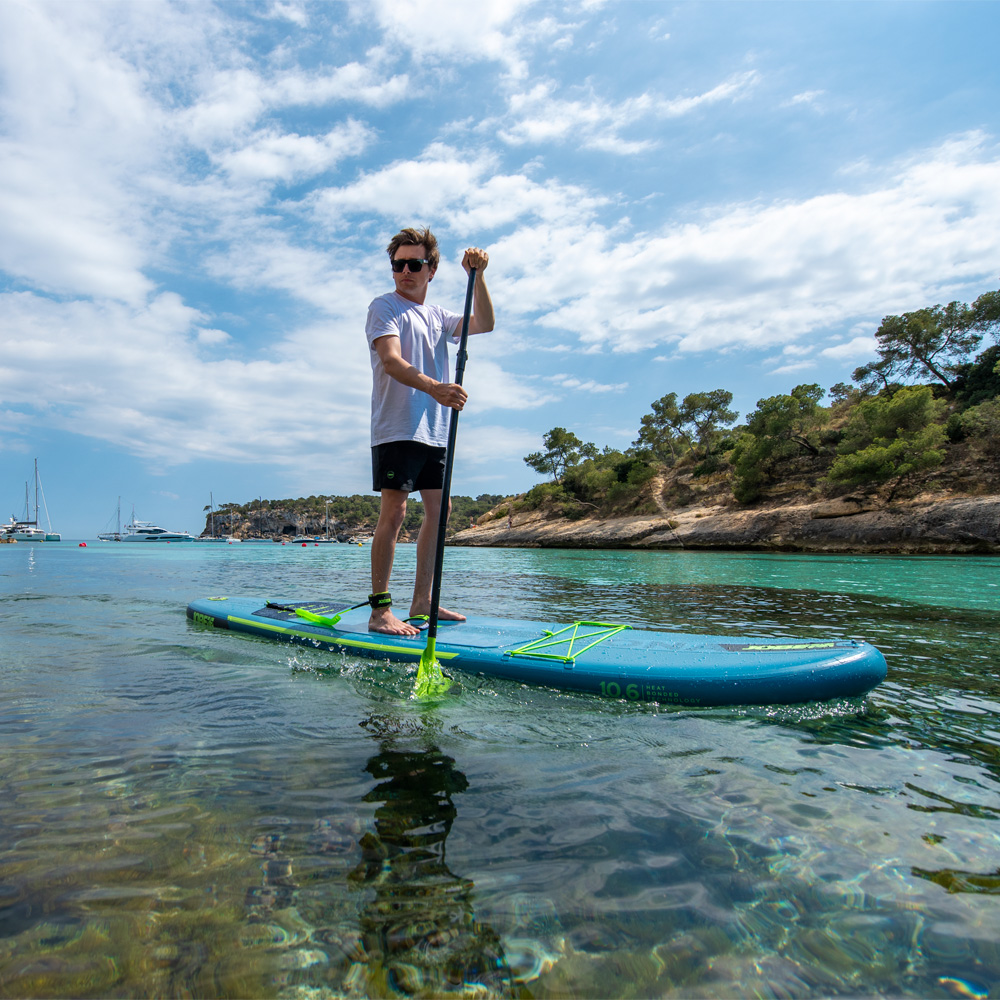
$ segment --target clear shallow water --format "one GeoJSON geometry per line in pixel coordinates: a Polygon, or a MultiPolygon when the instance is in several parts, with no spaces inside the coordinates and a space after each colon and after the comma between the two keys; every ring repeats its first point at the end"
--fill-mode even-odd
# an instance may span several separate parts
{"type": "MultiPolygon", "coordinates": [[[[996,996],[1000,989],[1000,560],[694,553],[570,552],[448,549],[445,602],[467,610],[537,618],[591,616],[672,630],[863,637],[879,644],[889,661],[889,680],[864,701],[774,709],[685,710],[614,702],[468,678],[461,697],[430,712],[408,698],[413,678],[402,669],[198,628],[183,617],[192,596],[251,594],[274,598],[367,595],[367,547],[62,545],[0,546],[0,996],[748,996],[996,996]]],[[[403,546],[397,562],[398,595],[412,567],[413,549],[403,546]]]]}

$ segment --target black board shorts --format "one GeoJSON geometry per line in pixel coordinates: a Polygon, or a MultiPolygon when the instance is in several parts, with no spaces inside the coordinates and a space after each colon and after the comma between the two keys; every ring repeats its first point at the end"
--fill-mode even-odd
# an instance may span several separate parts
{"type": "Polygon", "coordinates": [[[412,441],[398,441],[372,446],[373,491],[380,492],[383,488],[408,492],[443,489],[447,449],[443,447],[435,447],[412,441]]]}

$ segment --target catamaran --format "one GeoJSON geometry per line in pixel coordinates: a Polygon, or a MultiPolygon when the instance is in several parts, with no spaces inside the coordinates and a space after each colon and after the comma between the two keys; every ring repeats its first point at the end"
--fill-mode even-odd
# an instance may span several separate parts
{"type": "Polygon", "coordinates": [[[46,532],[34,522],[23,520],[17,520],[12,516],[7,524],[0,525],[0,532],[5,539],[17,541],[46,541],[46,532]]]}
{"type": "Polygon", "coordinates": [[[38,471],[38,459],[34,460],[35,493],[34,512],[34,518],[30,519],[29,484],[25,482],[25,515],[23,519],[18,519],[12,516],[7,524],[0,525],[0,532],[5,539],[20,541],[61,541],[61,534],[52,531],[50,522],[38,471]],[[49,526],[47,531],[39,527],[39,496],[46,514],[46,520],[49,526]]]}

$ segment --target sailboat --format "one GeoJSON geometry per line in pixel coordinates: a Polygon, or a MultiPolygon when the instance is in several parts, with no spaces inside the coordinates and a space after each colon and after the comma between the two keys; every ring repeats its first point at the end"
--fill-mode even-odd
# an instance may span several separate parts
{"type": "Polygon", "coordinates": [[[105,541],[113,541],[120,542],[122,537],[121,528],[120,496],[119,495],[116,511],[116,530],[104,532],[97,535],[98,540],[105,541]]]}
{"type": "Polygon", "coordinates": [[[61,541],[61,534],[52,531],[38,470],[38,459],[34,460],[35,497],[34,510],[34,519],[30,518],[29,484],[25,482],[25,515],[23,519],[17,519],[12,515],[8,523],[0,526],[0,530],[6,539],[18,541],[61,541]],[[42,529],[39,525],[39,495],[46,514],[46,521],[49,527],[48,531],[42,529]]]}
{"type": "Polygon", "coordinates": [[[214,496],[210,491],[210,503],[207,509],[210,513],[210,534],[197,536],[194,541],[203,542],[210,542],[227,543],[238,542],[241,540],[230,535],[221,535],[216,533],[215,519],[214,496]]]}

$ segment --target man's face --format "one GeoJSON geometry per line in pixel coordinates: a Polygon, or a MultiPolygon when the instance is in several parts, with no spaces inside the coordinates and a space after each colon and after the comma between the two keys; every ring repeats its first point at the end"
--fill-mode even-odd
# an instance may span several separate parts
{"type": "MultiPolygon", "coordinates": [[[[392,271],[396,291],[404,297],[412,301],[422,304],[425,300],[429,283],[435,272],[428,264],[424,264],[419,272],[412,272],[408,266],[401,272],[392,271]]],[[[394,261],[411,260],[420,260],[428,258],[426,246],[422,245],[405,245],[398,248],[394,256],[394,261]]]]}

